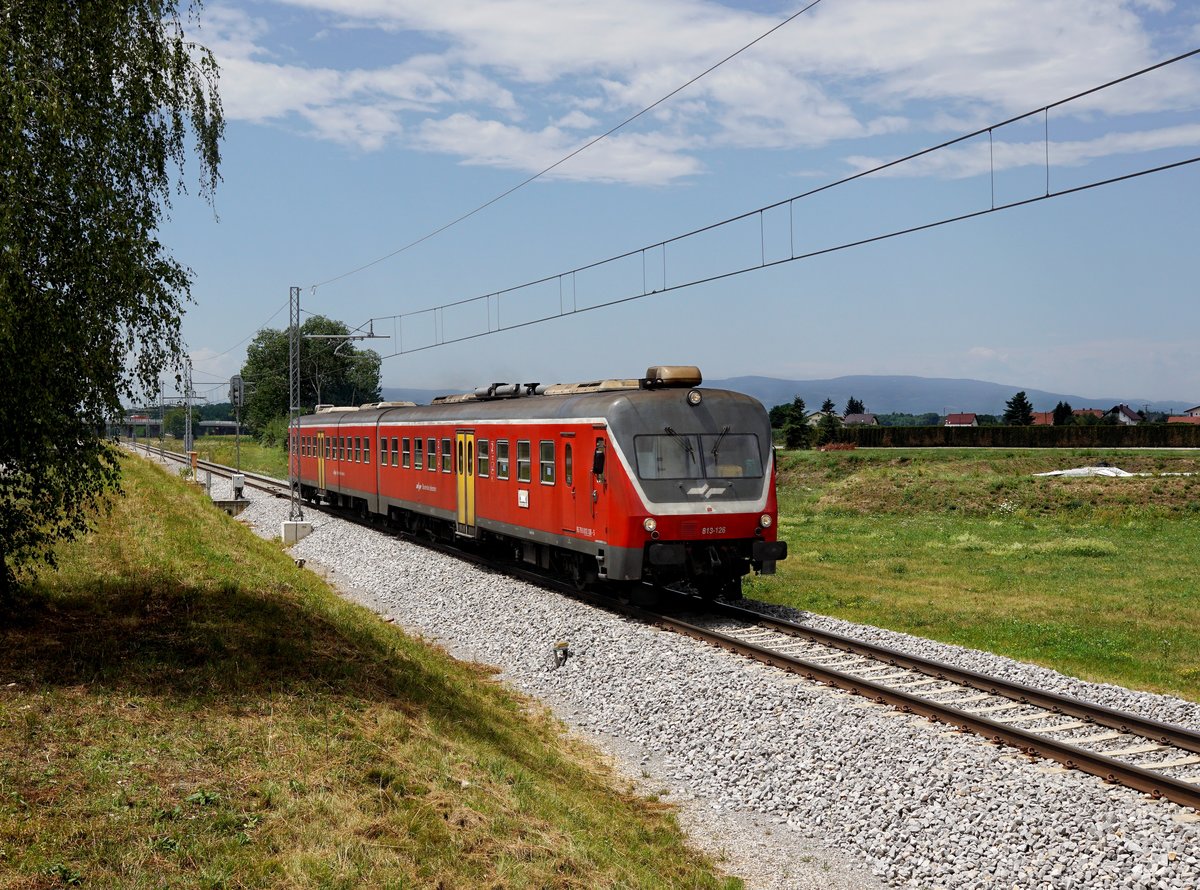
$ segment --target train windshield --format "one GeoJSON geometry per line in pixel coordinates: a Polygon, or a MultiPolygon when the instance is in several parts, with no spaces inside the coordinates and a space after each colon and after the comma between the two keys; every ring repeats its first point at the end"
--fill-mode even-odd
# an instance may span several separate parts
{"type": "Polygon", "coordinates": [[[644,480],[713,478],[762,478],[763,470],[757,436],[752,434],[680,434],[670,430],[664,435],[640,435],[634,437],[638,476],[644,480]]]}

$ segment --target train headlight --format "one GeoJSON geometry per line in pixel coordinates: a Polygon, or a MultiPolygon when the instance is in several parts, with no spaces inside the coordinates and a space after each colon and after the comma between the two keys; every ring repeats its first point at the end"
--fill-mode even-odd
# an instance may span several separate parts
{"type": "Polygon", "coordinates": [[[657,528],[657,522],[655,518],[651,517],[647,517],[643,522],[643,526],[646,532],[653,533],[657,528]]]}
{"type": "Polygon", "coordinates": [[[700,391],[694,389],[689,391],[687,398],[688,403],[693,406],[698,406],[702,401],[702,395],[700,391]]]}
{"type": "Polygon", "coordinates": [[[768,528],[772,526],[773,520],[771,515],[763,513],[760,517],[759,524],[764,528],[768,528]]]}

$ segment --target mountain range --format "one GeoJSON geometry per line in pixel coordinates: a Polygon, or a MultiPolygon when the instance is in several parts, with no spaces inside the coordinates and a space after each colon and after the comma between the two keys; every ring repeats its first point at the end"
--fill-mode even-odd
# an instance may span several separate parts
{"type": "MultiPolygon", "coordinates": [[[[798,394],[812,411],[818,409],[826,398],[832,399],[840,413],[851,396],[863,402],[868,412],[909,414],[967,412],[998,415],[1004,412],[1006,402],[1023,389],[1036,411],[1051,411],[1060,400],[1076,408],[1098,408],[1106,410],[1118,404],[1126,404],[1135,410],[1146,408],[1150,411],[1177,414],[1200,403],[1200,393],[1192,403],[1113,396],[1094,398],[971,379],[937,378],[897,375],[851,375],[827,379],[807,380],[788,380],[759,376],[745,376],[704,381],[704,387],[736,390],[751,395],[768,407],[789,402],[798,394]]],[[[447,391],[383,387],[383,397],[387,400],[408,400],[423,404],[447,391]]]]}

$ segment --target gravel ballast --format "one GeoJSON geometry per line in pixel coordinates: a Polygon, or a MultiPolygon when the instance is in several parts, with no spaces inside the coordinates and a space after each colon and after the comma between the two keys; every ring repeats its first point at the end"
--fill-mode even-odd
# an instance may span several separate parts
{"type": "MultiPolygon", "coordinates": [[[[563,721],[606,749],[640,788],[680,806],[680,820],[695,842],[751,887],[1033,887],[1200,888],[1200,818],[1193,811],[1100,781],[807,681],[681,636],[645,626],[319,512],[306,511],[314,532],[291,549],[294,556],[326,568],[343,593],[460,656],[500,667],[507,683],[546,702],[563,721]],[[551,650],[557,641],[568,642],[571,656],[555,669],[551,650]]],[[[1009,659],[839,620],[760,604],[756,607],[828,630],[1171,722],[1200,729],[1200,704],[1083,681],[1009,659]]],[[[250,490],[251,504],[240,518],[266,537],[278,537],[288,501],[250,490]]],[[[228,483],[213,479],[213,497],[228,497],[228,483]]]]}

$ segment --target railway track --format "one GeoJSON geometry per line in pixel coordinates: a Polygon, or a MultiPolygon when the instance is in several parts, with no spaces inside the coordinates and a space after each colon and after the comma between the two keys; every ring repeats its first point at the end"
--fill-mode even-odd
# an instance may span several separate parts
{"type": "Polygon", "coordinates": [[[690,621],[671,614],[653,616],[657,623],[785,670],[1015,748],[1031,756],[1045,758],[1175,803],[1200,809],[1200,733],[1117,710],[780,619],[725,603],[704,604],[702,615],[690,621]]]}
{"type": "MultiPolygon", "coordinates": [[[[836,687],[1016,749],[1032,757],[1042,757],[1162,799],[1200,810],[1200,732],[1139,716],[766,615],[728,603],[703,601],[676,591],[662,592],[666,607],[653,609],[574,587],[523,566],[497,562],[474,552],[422,540],[418,542],[486,567],[554,589],[559,592],[726,649],[761,662],[836,687]]],[[[287,482],[245,472],[246,485],[283,497],[290,495],[287,482]]],[[[233,471],[222,465],[199,460],[198,467],[226,477],[233,471]]],[[[167,451],[166,457],[186,463],[186,457],[167,451]]]]}

